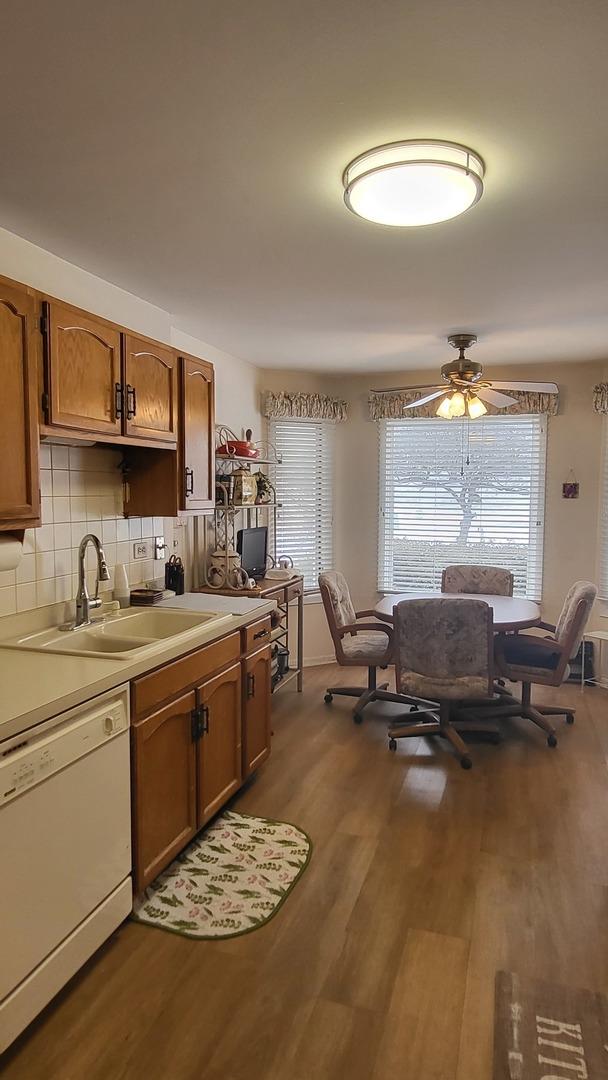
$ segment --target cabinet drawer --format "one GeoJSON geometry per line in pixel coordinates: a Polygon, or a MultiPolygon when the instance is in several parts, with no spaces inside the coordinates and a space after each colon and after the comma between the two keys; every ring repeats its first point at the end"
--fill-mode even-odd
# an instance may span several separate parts
{"type": "Polygon", "coordinates": [[[169,663],[152,673],[135,680],[132,685],[133,719],[137,721],[166,701],[188,689],[240,657],[240,637],[238,631],[178,660],[169,663]]]}
{"type": "Polygon", "coordinates": [[[247,654],[253,650],[259,648],[270,640],[271,628],[271,619],[269,614],[263,618],[242,628],[243,646],[243,653],[247,654]]]}
{"type": "Polygon", "coordinates": [[[302,595],[303,591],[303,581],[299,581],[287,587],[287,598],[288,602],[302,595]]]}

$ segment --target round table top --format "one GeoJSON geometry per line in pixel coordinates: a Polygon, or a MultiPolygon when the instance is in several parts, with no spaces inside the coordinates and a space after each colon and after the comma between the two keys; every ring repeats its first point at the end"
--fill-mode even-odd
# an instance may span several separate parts
{"type": "Polygon", "coordinates": [[[538,624],[541,618],[539,606],[534,602],[522,598],[487,594],[474,594],[462,593],[452,594],[437,592],[430,590],[417,590],[411,593],[389,594],[376,604],[375,610],[385,618],[392,619],[393,607],[402,601],[427,598],[460,599],[465,598],[485,601],[493,609],[493,627],[496,632],[523,629],[538,624]]]}

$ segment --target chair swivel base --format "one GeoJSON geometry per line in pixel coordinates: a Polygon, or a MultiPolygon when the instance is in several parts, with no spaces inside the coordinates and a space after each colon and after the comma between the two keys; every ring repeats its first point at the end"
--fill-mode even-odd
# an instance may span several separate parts
{"type": "Polygon", "coordinates": [[[443,737],[452,745],[459,759],[461,767],[466,770],[472,768],[472,761],[466,745],[458,732],[450,721],[449,704],[442,702],[438,710],[434,712],[426,711],[417,714],[417,723],[400,723],[390,726],[388,731],[389,745],[389,750],[396,750],[397,739],[402,738],[436,735],[443,737]],[[429,717],[429,720],[421,720],[421,717],[429,717]]]}
{"type": "Polygon", "coordinates": [[[347,686],[333,687],[328,688],[324,696],[324,700],[326,704],[331,704],[334,696],[343,696],[354,697],[358,699],[356,707],[353,713],[353,721],[359,725],[363,719],[362,713],[364,708],[373,701],[375,700],[377,695],[388,686],[388,683],[384,683],[376,688],[351,687],[347,686]]]}

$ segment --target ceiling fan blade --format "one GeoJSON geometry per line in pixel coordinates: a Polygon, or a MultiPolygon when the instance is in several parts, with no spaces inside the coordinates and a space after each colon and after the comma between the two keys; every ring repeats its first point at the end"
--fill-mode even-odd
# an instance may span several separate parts
{"type": "Polygon", "coordinates": [[[491,380],[490,385],[494,388],[508,390],[516,390],[529,391],[543,393],[558,393],[558,386],[554,383],[530,382],[506,381],[499,381],[491,380]]]}
{"type": "Polygon", "coordinates": [[[407,392],[415,390],[449,390],[449,385],[445,383],[442,384],[431,384],[408,386],[395,387],[371,389],[370,393],[381,394],[407,392]]]}
{"type": "Polygon", "coordinates": [[[477,396],[484,401],[486,401],[498,408],[504,408],[516,403],[517,399],[502,393],[497,392],[493,389],[488,387],[483,387],[476,390],[477,396]]]}
{"type": "Polygon", "coordinates": [[[415,408],[425,404],[437,398],[445,395],[447,391],[445,387],[428,395],[417,399],[403,408],[408,409],[415,408]]]}

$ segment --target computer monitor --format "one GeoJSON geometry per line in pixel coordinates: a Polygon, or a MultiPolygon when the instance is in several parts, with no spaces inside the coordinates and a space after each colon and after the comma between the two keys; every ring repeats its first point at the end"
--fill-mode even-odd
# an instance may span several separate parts
{"type": "Polygon", "coordinates": [[[237,536],[237,552],[240,556],[243,569],[255,580],[259,580],[265,577],[267,556],[267,537],[268,531],[267,527],[258,527],[254,528],[245,528],[238,531],[237,536]]]}

